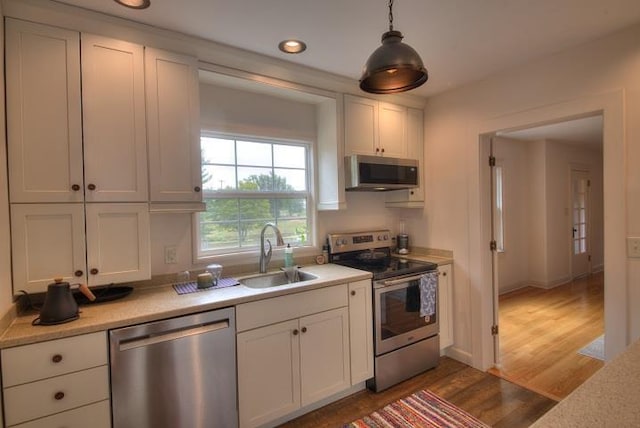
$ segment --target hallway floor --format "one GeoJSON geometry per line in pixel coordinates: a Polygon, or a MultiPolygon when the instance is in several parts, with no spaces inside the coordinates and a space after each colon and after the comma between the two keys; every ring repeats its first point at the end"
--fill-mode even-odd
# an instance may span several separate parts
{"type": "Polygon", "coordinates": [[[558,401],[564,398],[604,365],[602,361],[578,354],[578,351],[604,332],[604,274],[600,272],[548,290],[532,287],[527,287],[499,296],[500,358],[500,369],[492,368],[489,372],[558,401]]]}

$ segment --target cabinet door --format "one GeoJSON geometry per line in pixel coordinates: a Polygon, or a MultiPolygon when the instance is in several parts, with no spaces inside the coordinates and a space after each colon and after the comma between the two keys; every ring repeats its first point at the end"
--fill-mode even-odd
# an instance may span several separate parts
{"type": "Polygon", "coordinates": [[[373,341],[372,293],[372,286],[370,280],[362,280],[357,282],[349,283],[349,320],[350,342],[351,380],[352,385],[366,380],[374,376],[373,341]]]}
{"type": "Polygon", "coordinates": [[[83,200],[83,183],[79,33],[7,18],[6,23],[6,70],[7,124],[10,189],[10,202],[79,202],[83,200]]]}
{"type": "Polygon", "coordinates": [[[425,164],[423,156],[424,150],[423,132],[424,134],[423,123],[423,111],[416,109],[408,109],[407,116],[407,133],[408,137],[407,154],[409,159],[417,159],[419,162],[419,175],[418,188],[408,189],[386,192],[386,207],[419,208],[424,207],[424,179],[425,175],[424,166],[425,164]]]}
{"type": "Polygon", "coordinates": [[[119,204],[86,204],[87,254],[88,286],[142,280],[150,278],[150,232],[148,204],[123,203],[119,204]]]}
{"type": "Polygon", "coordinates": [[[453,291],[452,264],[438,266],[439,281],[438,286],[439,291],[438,295],[439,301],[438,307],[439,313],[440,341],[440,348],[443,349],[453,344],[453,291]]]}
{"type": "Polygon", "coordinates": [[[198,68],[196,58],[150,48],[145,49],[145,61],[148,135],[151,201],[166,202],[200,202],[202,198],[201,186],[199,100],[198,68]]]}
{"type": "Polygon", "coordinates": [[[84,208],[83,204],[11,204],[11,223],[12,239],[13,283],[14,295],[23,290],[32,293],[46,291],[48,284],[52,283],[54,278],[61,278],[69,282],[85,282],[85,237],[84,208]]]}
{"type": "Polygon", "coordinates": [[[345,306],[340,308],[300,318],[300,361],[301,383],[301,402],[302,406],[308,405],[350,387],[349,331],[348,310],[345,306]]]}
{"type": "Polygon", "coordinates": [[[86,201],[108,201],[112,202],[135,201],[143,202],[148,200],[147,184],[148,180],[147,168],[144,75],[144,51],[142,46],[92,35],[82,34],[82,93],[86,197],[86,201]]]}
{"type": "Polygon", "coordinates": [[[345,118],[344,122],[345,132],[345,155],[357,154],[368,155],[373,155],[377,154],[378,148],[378,102],[370,99],[345,95],[344,98],[344,112],[345,118]]]}
{"type": "Polygon", "coordinates": [[[300,407],[300,374],[299,331],[298,320],[296,319],[244,332],[237,335],[238,379],[238,391],[240,427],[252,427],[261,425],[292,412],[300,407]]]}
{"type": "Polygon", "coordinates": [[[381,102],[379,105],[379,146],[381,154],[388,157],[406,158],[408,156],[407,145],[407,108],[402,106],[381,102]]]}

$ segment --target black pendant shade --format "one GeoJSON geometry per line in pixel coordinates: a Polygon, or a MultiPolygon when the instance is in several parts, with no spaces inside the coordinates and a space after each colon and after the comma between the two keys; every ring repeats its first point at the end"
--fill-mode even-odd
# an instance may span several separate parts
{"type": "Polygon", "coordinates": [[[428,80],[428,73],[418,53],[410,46],[402,42],[403,36],[401,32],[393,30],[393,0],[389,0],[389,30],[382,35],[382,45],[371,54],[366,63],[360,81],[360,88],[367,93],[386,94],[404,92],[419,87],[428,80]]]}

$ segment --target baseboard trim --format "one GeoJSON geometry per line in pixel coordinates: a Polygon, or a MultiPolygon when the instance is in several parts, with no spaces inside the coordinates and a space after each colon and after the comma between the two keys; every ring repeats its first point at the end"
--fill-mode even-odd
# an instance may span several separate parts
{"type": "Polygon", "coordinates": [[[472,367],[472,357],[471,353],[462,350],[454,345],[445,349],[445,354],[446,356],[456,360],[472,367]]]}
{"type": "Polygon", "coordinates": [[[501,295],[509,293],[532,285],[530,281],[522,281],[515,283],[508,286],[504,287],[499,290],[499,295],[501,295]]]}

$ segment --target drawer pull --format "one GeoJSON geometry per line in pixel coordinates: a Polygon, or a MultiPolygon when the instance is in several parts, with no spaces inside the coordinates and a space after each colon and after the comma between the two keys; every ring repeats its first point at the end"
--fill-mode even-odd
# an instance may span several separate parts
{"type": "Polygon", "coordinates": [[[302,327],[301,330],[302,333],[306,333],[307,332],[307,328],[306,327],[302,327]]]}
{"type": "Polygon", "coordinates": [[[62,400],[65,396],[64,392],[60,391],[58,392],[56,392],[54,396],[55,400],[62,400]]]}
{"type": "Polygon", "coordinates": [[[56,354],[52,356],[52,362],[55,363],[60,363],[63,359],[62,355],[58,354],[56,354]]]}
{"type": "Polygon", "coordinates": [[[95,184],[91,183],[92,184],[88,184],[87,188],[92,191],[96,190],[97,186],[95,184]]]}
{"type": "Polygon", "coordinates": [[[357,295],[356,294],[356,291],[354,290],[353,290],[349,293],[353,296],[357,295]]]}
{"type": "Polygon", "coordinates": [[[295,336],[299,334],[299,331],[296,329],[294,329],[292,333],[293,333],[294,337],[295,336]]]}
{"type": "Polygon", "coordinates": [[[90,271],[91,274],[93,275],[97,275],[99,272],[100,271],[96,268],[92,268],[90,271]]]}

